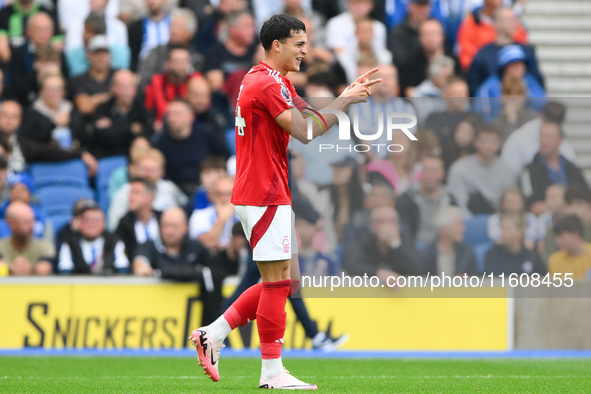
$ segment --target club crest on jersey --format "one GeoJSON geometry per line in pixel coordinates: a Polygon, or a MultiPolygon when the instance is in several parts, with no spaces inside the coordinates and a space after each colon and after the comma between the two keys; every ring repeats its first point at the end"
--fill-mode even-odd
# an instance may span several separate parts
{"type": "Polygon", "coordinates": [[[282,96],[291,107],[292,104],[292,99],[291,95],[286,86],[282,84],[281,92],[282,96]]]}
{"type": "Polygon", "coordinates": [[[283,240],[282,242],[283,252],[285,253],[289,253],[290,249],[290,244],[289,237],[286,235],[283,240]]]}

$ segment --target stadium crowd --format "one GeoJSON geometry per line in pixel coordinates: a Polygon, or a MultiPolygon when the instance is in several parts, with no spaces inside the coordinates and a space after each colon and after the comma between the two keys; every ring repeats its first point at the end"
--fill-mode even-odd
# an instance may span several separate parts
{"type": "MultiPolygon", "coordinates": [[[[1,0],[0,19],[0,154],[0,252],[4,268],[0,273],[15,275],[130,274],[201,283],[216,312],[222,304],[220,285],[226,276],[244,274],[249,258],[248,245],[230,200],[234,179],[234,107],[242,78],[263,56],[257,33],[266,18],[282,11],[305,21],[309,46],[300,71],[288,75],[301,97],[337,97],[356,76],[377,65],[383,82],[376,86],[369,102],[350,111],[369,130],[375,130],[378,111],[416,114],[419,123],[412,130],[418,141],[396,131],[391,142],[405,148],[395,154],[383,149],[324,155],[293,141],[291,153],[292,190],[302,272],[307,275],[364,274],[380,276],[437,273],[573,273],[576,278],[589,278],[591,263],[591,192],[562,128],[568,107],[545,98],[544,81],[520,18],[525,1],[495,0],[249,0],[1,0]]],[[[338,132],[331,130],[319,140],[338,145],[338,132]]]]}

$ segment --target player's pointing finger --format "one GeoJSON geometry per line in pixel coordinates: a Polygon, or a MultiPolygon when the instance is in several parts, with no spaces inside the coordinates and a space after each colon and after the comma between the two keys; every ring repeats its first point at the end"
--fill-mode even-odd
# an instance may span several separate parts
{"type": "Polygon", "coordinates": [[[358,79],[362,79],[363,80],[369,78],[369,76],[370,76],[379,71],[379,67],[376,67],[368,71],[359,77],[358,79]]]}
{"type": "Polygon", "coordinates": [[[366,87],[369,87],[378,83],[382,82],[382,80],[383,79],[379,78],[374,80],[369,80],[363,83],[362,85],[366,87]]]}

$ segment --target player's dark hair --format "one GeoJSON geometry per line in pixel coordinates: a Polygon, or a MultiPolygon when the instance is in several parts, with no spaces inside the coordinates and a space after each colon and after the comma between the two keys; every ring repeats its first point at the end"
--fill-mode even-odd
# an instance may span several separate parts
{"type": "Polygon", "coordinates": [[[275,40],[282,42],[291,37],[293,33],[306,32],[305,24],[300,20],[292,16],[285,14],[281,14],[273,16],[263,23],[260,33],[260,38],[262,46],[266,51],[270,49],[275,40]]]}
{"type": "Polygon", "coordinates": [[[582,239],[584,236],[584,228],[583,224],[581,220],[578,216],[574,215],[568,215],[558,219],[553,226],[553,232],[554,236],[559,236],[564,233],[578,233],[582,239]]]}
{"type": "Polygon", "coordinates": [[[590,198],[589,194],[587,190],[583,185],[579,184],[574,184],[567,187],[564,197],[566,203],[569,205],[576,201],[581,201],[590,202],[590,198]]]}
{"type": "Polygon", "coordinates": [[[156,188],[155,184],[146,178],[140,177],[135,177],[131,179],[130,178],[129,184],[136,183],[141,183],[149,194],[155,195],[156,192],[156,188]]]}

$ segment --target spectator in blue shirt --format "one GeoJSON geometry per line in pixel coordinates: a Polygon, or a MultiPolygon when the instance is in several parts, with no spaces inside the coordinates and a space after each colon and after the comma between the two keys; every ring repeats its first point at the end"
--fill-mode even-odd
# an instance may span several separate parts
{"type": "Polygon", "coordinates": [[[523,81],[526,87],[528,102],[527,106],[537,111],[541,111],[546,101],[546,93],[534,75],[527,72],[526,64],[527,58],[525,53],[521,46],[517,45],[509,45],[499,51],[497,60],[498,72],[492,75],[481,85],[476,94],[477,99],[475,103],[475,109],[484,116],[487,121],[493,120],[498,114],[502,106],[501,99],[503,82],[509,80],[523,81]]]}

